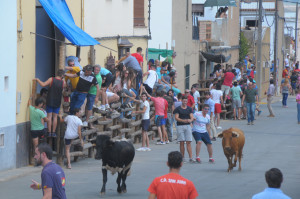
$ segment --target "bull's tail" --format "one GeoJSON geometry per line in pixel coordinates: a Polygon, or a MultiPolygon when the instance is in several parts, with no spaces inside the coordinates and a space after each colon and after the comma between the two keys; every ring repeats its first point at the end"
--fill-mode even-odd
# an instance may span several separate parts
{"type": "Polygon", "coordinates": [[[123,174],[128,170],[127,176],[129,176],[131,173],[131,168],[132,162],[131,162],[125,167],[124,168],[122,172],[123,174]]]}

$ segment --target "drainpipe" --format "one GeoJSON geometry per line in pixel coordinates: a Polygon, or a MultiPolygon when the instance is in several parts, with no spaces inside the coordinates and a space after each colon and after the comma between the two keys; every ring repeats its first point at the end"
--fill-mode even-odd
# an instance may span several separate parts
{"type": "Polygon", "coordinates": [[[148,0],[148,27],[149,35],[148,39],[153,39],[151,37],[150,22],[151,7],[151,0],[148,0]]]}

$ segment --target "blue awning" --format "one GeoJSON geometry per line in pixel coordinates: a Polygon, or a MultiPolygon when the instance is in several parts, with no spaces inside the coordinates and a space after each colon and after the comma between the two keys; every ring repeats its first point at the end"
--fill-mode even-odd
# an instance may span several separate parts
{"type": "Polygon", "coordinates": [[[88,46],[100,44],[100,43],[81,29],[77,26],[76,25],[67,4],[66,4],[65,0],[39,0],[41,4],[53,22],[66,38],[73,44],[79,46],[88,46]]]}

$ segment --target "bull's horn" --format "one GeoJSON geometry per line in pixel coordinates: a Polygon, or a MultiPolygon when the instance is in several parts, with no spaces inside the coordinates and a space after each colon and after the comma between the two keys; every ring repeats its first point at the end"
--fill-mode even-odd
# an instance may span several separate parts
{"type": "Polygon", "coordinates": [[[239,138],[239,133],[235,131],[232,131],[232,134],[235,134],[237,138],[238,136],[239,138]]]}

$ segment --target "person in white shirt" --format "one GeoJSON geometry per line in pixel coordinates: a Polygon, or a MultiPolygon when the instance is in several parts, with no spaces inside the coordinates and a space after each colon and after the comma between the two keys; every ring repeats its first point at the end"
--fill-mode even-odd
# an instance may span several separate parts
{"type": "Polygon", "coordinates": [[[195,107],[196,111],[198,111],[198,107],[200,103],[200,94],[197,90],[197,88],[194,84],[191,88],[192,95],[194,98],[195,103],[195,107]]]}
{"type": "Polygon", "coordinates": [[[199,163],[201,163],[200,156],[199,158],[201,146],[202,141],[206,144],[209,156],[209,161],[210,163],[214,163],[214,159],[212,157],[213,152],[212,147],[211,138],[210,140],[211,135],[210,130],[210,117],[208,113],[209,109],[209,105],[208,104],[204,104],[202,111],[197,111],[194,113],[193,130],[192,128],[193,134],[193,136],[196,142],[196,161],[199,163]]]}
{"type": "Polygon", "coordinates": [[[71,169],[70,156],[70,150],[71,144],[73,139],[77,138],[79,136],[81,143],[82,148],[84,144],[83,141],[81,133],[81,127],[83,124],[80,118],[79,119],[80,114],[80,110],[79,108],[75,108],[74,111],[75,115],[69,115],[63,119],[60,117],[61,118],[61,122],[63,122],[63,121],[67,123],[67,127],[64,138],[65,140],[65,148],[67,160],[67,168],[70,169],[71,169]]]}
{"type": "Polygon", "coordinates": [[[148,129],[149,131],[150,125],[150,106],[148,101],[147,100],[147,95],[146,93],[142,93],[141,98],[142,99],[142,103],[140,107],[144,109],[140,111],[134,111],[132,112],[133,114],[142,113],[142,120],[141,124],[142,128],[142,147],[138,148],[137,151],[151,151],[151,149],[149,147],[149,138],[147,134],[148,129]]]}
{"type": "MultiPolygon", "coordinates": [[[[146,80],[143,84],[143,87],[145,87],[146,90],[148,94],[152,95],[153,88],[155,83],[158,82],[158,76],[156,72],[156,65],[151,65],[151,69],[147,72],[143,74],[143,78],[144,77],[148,75],[147,79],[146,80]]],[[[143,88],[141,88],[141,92],[142,92],[143,88]]]]}
{"type": "Polygon", "coordinates": [[[217,129],[222,129],[222,127],[220,127],[220,113],[222,112],[222,108],[221,104],[222,105],[224,106],[223,99],[223,92],[221,90],[221,85],[222,84],[219,83],[215,84],[215,86],[213,86],[213,88],[210,92],[212,96],[212,98],[215,103],[215,112],[216,116],[215,119],[217,119],[217,129]]]}
{"type": "Polygon", "coordinates": [[[285,67],[289,67],[289,58],[290,58],[288,53],[285,60],[285,67]]]}

